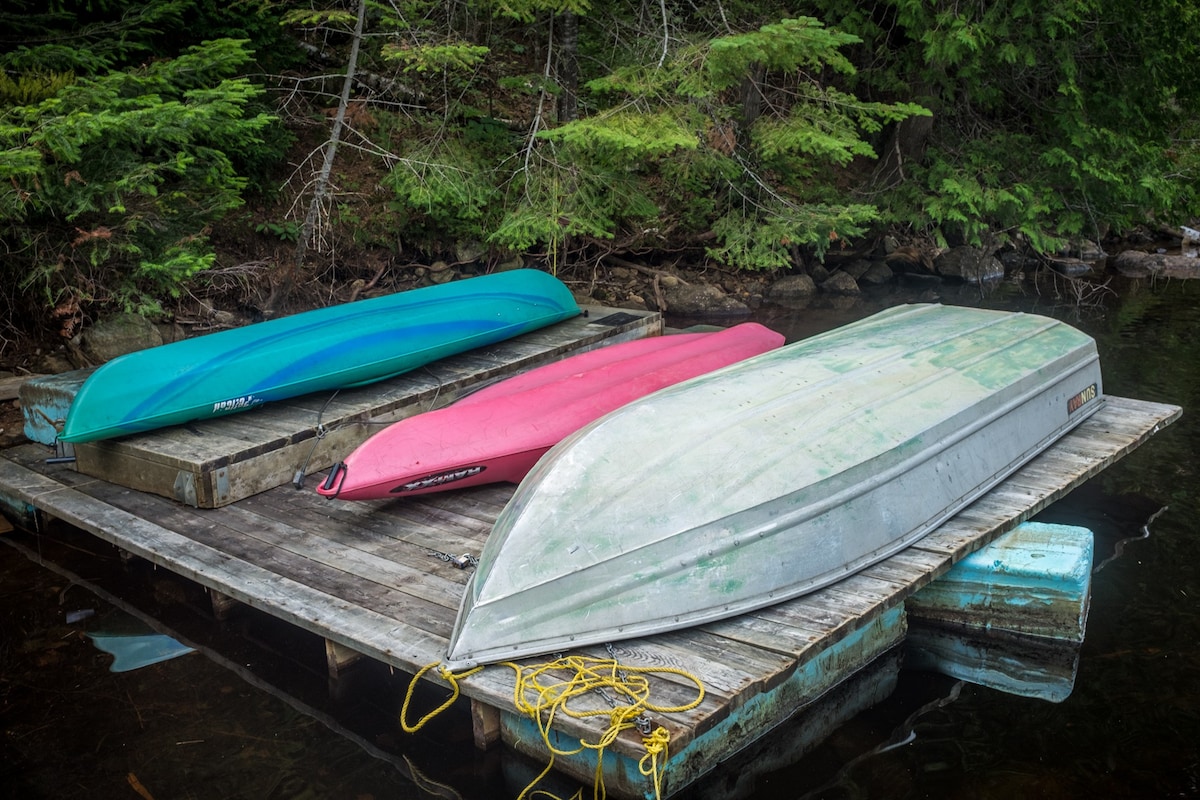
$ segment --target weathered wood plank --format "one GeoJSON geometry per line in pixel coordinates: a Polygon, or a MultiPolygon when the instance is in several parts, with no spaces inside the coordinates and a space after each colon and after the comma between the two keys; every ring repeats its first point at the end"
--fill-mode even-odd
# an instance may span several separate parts
{"type": "Polygon", "coordinates": [[[376,659],[413,668],[444,648],[444,642],[415,630],[400,630],[395,621],[318,591],[294,579],[273,572],[86,495],[76,489],[67,488],[48,477],[38,482],[20,473],[29,471],[0,457],[0,486],[17,493],[27,501],[44,508],[52,505],[54,517],[127,550],[133,554],[296,625],[358,649],[376,659]]]}
{"type": "Polygon", "coordinates": [[[178,530],[188,530],[193,540],[278,574],[285,575],[334,598],[444,638],[448,636],[462,591],[461,583],[437,574],[390,559],[333,543],[322,536],[309,534],[285,521],[261,517],[234,505],[216,518],[203,510],[177,505],[168,513],[158,506],[163,502],[151,495],[130,492],[111,498],[112,506],[144,518],[152,509],[160,522],[178,530]]]}

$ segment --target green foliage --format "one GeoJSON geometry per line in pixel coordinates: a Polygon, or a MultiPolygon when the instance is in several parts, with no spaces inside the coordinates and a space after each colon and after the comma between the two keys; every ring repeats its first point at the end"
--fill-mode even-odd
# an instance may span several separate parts
{"type": "MultiPolygon", "coordinates": [[[[819,256],[834,242],[895,224],[953,242],[993,243],[1014,237],[1047,251],[1066,239],[1200,214],[1200,5],[1170,0],[1031,0],[965,5],[944,0],[805,0],[801,4],[739,1],[594,6],[585,0],[497,0],[466,4],[367,0],[370,35],[363,41],[358,67],[373,89],[355,99],[353,133],[373,136],[343,143],[388,160],[389,215],[381,222],[368,186],[360,202],[338,203],[330,223],[353,229],[355,241],[445,249],[452,238],[471,238],[557,260],[618,250],[676,249],[749,270],[790,266],[797,248],[819,256]],[[556,99],[577,97],[579,105],[565,124],[556,117],[556,99]]],[[[357,3],[298,4],[276,0],[56,0],[51,4],[17,0],[0,11],[0,108],[0,235],[9,254],[0,271],[50,302],[65,293],[147,308],[210,263],[206,233],[251,190],[261,190],[288,142],[248,75],[299,63],[292,35],[309,36],[329,55],[348,45],[357,3]]],[[[266,222],[258,232],[288,242],[300,235],[289,223],[266,222]]]]}
{"type": "Polygon", "coordinates": [[[301,68],[305,61],[305,55],[290,32],[281,24],[280,19],[288,4],[279,0],[186,0],[181,10],[178,23],[168,28],[165,35],[154,39],[160,50],[167,49],[164,55],[172,56],[184,47],[219,38],[242,39],[249,41],[254,65],[248,65],[247,73],[277,73],[301,68]],[[163,44],[174,45],[163,49],[163,44]]]}
{"type": "Polygon", "coordinates": [[[626,171],[587,160],[588,154],[567,148],[555,154],[556,158],[541,158],[530,168],[515,175],[507,188],[503,217],[487,240],[503,248],[515,251],[543,250],[553,270],[559,265],[566,244],[574,238],[582,237],[592,240],[611,239],[627,225],[643,228],[652,222],[658,211],[657,203],[644,192],[645,187],[626,171]]]}
{"type": "Polygon", "coordinates": [[[489,52],[488,47],[458,42],[412,46],[405,44],[384,47],[383,58],[400,63],[403,71],[417,73],[455,71],[469,72],[479,66],[489,52]]]}
{"type": "Polygon", "coordinates": [[[154,0],[142,3],[90,3],[85,0],[66,0],[47,8],[46,4],[30,2],[12,10],[0,10],[0,30],[7,31],[6,46],[0,42],[0,68],[16,74],[35,74],[39,72],[71,72],[81,75],[93,75],[132,64],[157,52],[157,40],[168,31],[181,25],[187,0],[154,0]]]}
{"type": "Polygon", "coordinates": [[[722,37],[708,41],[702,78],[682,81],[679,90],[684,95],[699,97],[722,91],[741,83],[752,68],[781,71],[808,70],[830,70],[851,75],[855,70],[839,49],[858,41],[857,37],[825,28],[817,19],[805,18],[785,19],[776,24],[765,25],[756,31],[722,37]]]}
{"type": "Polygon", "coordinates": [[[835,240],[860,236],[868,230],[868,225],[878,219],[878,212],[874,207],[866,205],[848,205],[830,206],[819,204],[807,204],[801,207],[790,204],[780,203],[772,207],[764,206],[754,216],[729,211],[713,224],[713,230],[721,244],[707,249],[709,256],[720,262],[740,269],[785,269],[793,263],[789,250],[793,247],[804,247],[823,254],[835,240]]]}
{"type": "Polygon", "coordinates": [[[928,111],[919,105],[908,103],[888,104],[862,101],[837,89],[803,85],[796,89],[805,102],[796,104],[786,117],[765,118],[755,126],[753,133],[757,148],[762,158],[770,160],[789,155],[801,154],[824,164],[831,163],[845,168],[857,158],[875,159],[875,150],[862,136],[880,131],[885,123],[896,122],[911,116],[928,115],[928,111]]]}
{"type": "Polygon", "coordinates": [[[917,104],[866,102],[824,80],[828,74],[853,74],[854,68],[839,50],[858,39],[826,28],[813,18],[798,18],[762,26],[758,30],[701,41],[682,48],[658,70],[633,65],[592,81],[588,87],[625,104],[619,113],[597,116],[572,126],[610,129],[605,138],[593,133],[592,152],[599,152],[599,143],[636,153],[638,158],[674,175],[664,164],[679,159],[686,161],[695,192],[673,192],[662,199],[689,208],[689,224],[715,233],[721,245],[708,248],[709,256],[732,266],[749,269],[776,269],[792,264],[791,247],[801,246],[823,255],[832,237],[858,235],[880,214],[871,205],[832,201],[824,183],[834,167],[846,167],[857,159],[873,159],[876,151],[864,137],[879,131],[885,124],[928,112],[917,104]],[[755,113],[739,102],[746,89],[773,94],[771,107],[755,113]],[[703,160],[683,157],[684,149],[700,147],[708,152],[703,160]],[[672,137],[662,136],[663,118],[673,121],[672,137]],[[676,109],[673,117],[657,109],[665,103],[676,109]],[[692,170],[704,164],[703,179],[692,170]]]}
{"type": "Polygon", "coordinates": [[[319,9],[306,8],[287,11],[280,19],[281,24],[308,27],[325,26],[351,28],[355,26],[357,15],[352,11],[337,8],[319,9]]]}
{"type": "Polygon", "coordinates": [[[19,74],[15,79],[4,73],[0,73],[0,108],[16,105],[28,105],[37,103],[55,95],[65,87],[74,82],[75,76],[73,72],[54,72],[40,70],[19,74]]]}
{"type": "Polygon", "coordinates": [[[254,157],[272,120],[267,114],[247,112],[261,92],[243,78],[233,76],[251,58],[243,41],[217,40],[190,49],[177,58],[153,61],[138,69],[82,78],[37,104],[12,107],[0,113],[0,174],[10,178],[0,186],[0,218],[6,250],[12,255],[3,265],[6,278],[38,293],[50,305],[66,295],[110,302],[126,308],[150,308],[161,298],[176,296],[183,282],[212,263],[212,253],[204,235],[209,226],[240,205],[248,181],[236,170],[235,157],[254,157]]]}
{"type": "Polygon", "coordinates": [[[149,317],[161,315],[164,311],[161,302],[164,297],[177,298],[182,294],[182,288],[196,275],[211,268],[216,260],[216,254],[207,248],[201,236],[189,241],[185,240],[168,246],[154,258],[140,261],[135,269],[135,279],[128,292],[122,295],[123,309],[149,317]]]}
{"type": "Polygon", "coordinates": [[[691,129],[686,119],[677,118],[672,111],[637,112],[629,108],[617,108],[568,123],[559,127],[542,132],[539,136],[597,156],[608,162],[630,162],[669,156],[678,149],[692,149],[698,146],[697,132],[691,129]]]}
{"type": "MultiPolygon", "coordinates": [[[[908,187],[914,194],[899,204],[903,208],[920,204],[922,217],[892,218],[896,222],[918,223],[933,232],[942,247],[948,244],[944,231],[952,232],[956,240],[979,246],[996,243],[1002,237],[1021,238],[1039,252],[1054,252],[1062,246],[1064,237],[1087,233],[1084,216],[1069,214],[1059,198],[1034,181],[1026,182],[1022,177],[1029,175],[1022,163],[1010,162],[1004,172],[987,172],[993,153],[985,140],[970,148],[970,153],[961,153],[962,164],[950,164],[943,160],[933,160],[929,166],[914,166],[912,180],[908,187]],[[1054,231],[1047,230],[1040,222],[1053,210],[1059,225],[1054,231]],[[935,192],[925,193],[924,186],[934,187],[935,192]]],[[[893,196],[904,199],[904,192],[898,191],[893,196]]]]}
{"type": "Polygon", "coordinates": [[[1200,115],[1200,40],[1195,35],[1200,6],[1168,0],[1148,0],[1134,7],[1124,0],[1029,0],[968,6],[941,0],[884,0],[868,9],[850,0],[815,0],[814,9],[868,43],[853,55],[872,68],[860,77],[869,90],[925,96],[936,120],[924,152],[903,166],[903,176],[881,199],[892,221],[911,224],[948,239],[975,241],[1022,237],[1040,249],[1053,248],[1063,238],[1081,235],[1094,237],[1125,230],[1151,219],[1180,220],[1200,214],[1195,131],[1186,133],[1200,115]]]}
{"type": "Polygon", "coordinates": [[[452,235],[473,235],[500,195],[495,176],[496,165],[481,148],[471,148],[465,140],[455,140],[437,144],[420,143],[399,160],[384,180],[385,186],[393,190],[398,201],[416,223],[452,235]]]}
{"type": "Polygon", "coordinates": [[[586,0],[487,0],[483,5],[490,7],[497,16],[527,22],[533,21],[539,13],[547,12],[556,14],[567,12],[584,15],[591,9],[591,3],[586,0]]]}
{"type": "Polygon", "coordinates": [[[300,226],[295,220],[286,220],[282,221],[270,221],[257,224],[254,229],[257,233],[271,236],[283,242],[295,243],[298,239],[300,232],[300,226]]]}
{"type": "MultiPolygon", "coordinates": [[[[619,240],[626,247],[657,247],[715,234],[720,242],[708,255],[738,267],[772,269],[791,263],[791,247],[802,246],[823,254],[832,236],[859,234],[879,213],[867,204],[833,201],[828,183],[834,168],[876,156],[868,138],[888,124],[926,111],[916,104],[864,101],[830,83],[829,76],[853,74],[854,68],[840,50],[858,39],[826,28],[813,18],[779,19],[749,30],[717,36],[690,35],[651,62],[629,57],[628,49],[596,46],[607,20],[588,19],[580,37],[597,56],[617,54],[629,62],[585,76],[582,103],[589,111],[562,125],[539,124],[530,139],[509,135],[485,145],[472,139],[471,122],[454,125],[448,112],[436,124],[438,144],[406,147],[387,181],[408,219],[423,225],[429,238],[471,235],[510,250],[541,252],[553,265],[566,248],[619,240]],[[761,110],[746,107],[747,87],[770,96],[761,110]]],[[[500,48],[463,50],[460,43],[445,39],[436,48],[406,44],[392,51],[412,64],[451,65],[474,82],[494,72],[500,48]]],[[[545,107],[545,92],[560,91],[549,79],[522,70],[496,76],[496,89],[527,92],[539,107],[545,107]]],[[[558,3],[532,3],[501,10],[513,18],[532,19],[537,11],[576,11],[558,3]]]]}

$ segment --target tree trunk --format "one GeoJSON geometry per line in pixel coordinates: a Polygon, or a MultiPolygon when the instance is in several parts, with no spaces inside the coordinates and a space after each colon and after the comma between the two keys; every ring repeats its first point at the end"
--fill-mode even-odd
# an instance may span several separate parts
{"type": "Polygon", "coordinates": [[[268,317],[276,316],[283,310],[298,277],[303,273],[307,256],[329,188],[330,178],[346,116],[356,72],[358,57],[363,34],[367,1],[359,0],[356,22],[341,95],[329,139],[326,143],[322,167],[317,178],[313,196],[298,237],[294,261],[291,267],[274,288],[266,304],[265,312],[268,317]]]}
{"type": "Polygon", "coordinates": [[[557,116],[559,124],[570,122],[578,118],[578,82],[579,78],[578,55],[578,37],[579,29],[577,16],[573,12],[565,11],[558,15],[559,28],[558,47],[557,81],[560,91],[557,103],[557,116]]]}
{"type": "Polygon", "coordinates": [[[742,80],[740,88],[740,101],[741,109],[740,132],[743,137],[747,137],[750,129],[762,113],[763,97],[761,85],[765,70],[761,65],[754,65],[747,76],[742,80]]]}

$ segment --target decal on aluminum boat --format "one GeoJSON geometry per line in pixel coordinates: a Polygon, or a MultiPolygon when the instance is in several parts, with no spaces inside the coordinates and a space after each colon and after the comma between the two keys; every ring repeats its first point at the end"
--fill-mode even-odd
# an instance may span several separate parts
{"type": "Polygon", "coordinates": [[[1093,400],[1097,397],[1097,385],[1094,383],[1089,386],[1074,396],[1068,399],[1067,406],[1069,414],[1073,413],[1081,408],[1087,403],[1093,400]]]}

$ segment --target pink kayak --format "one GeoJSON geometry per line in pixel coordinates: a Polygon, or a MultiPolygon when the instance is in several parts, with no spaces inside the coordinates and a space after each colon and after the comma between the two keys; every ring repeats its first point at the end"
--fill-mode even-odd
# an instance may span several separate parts
{"type": "Polygon", "coordinates": [[[377,499],[499,482],[520,482],[543,454],[562,439],[596,419],[640,397],[783,345],[785,337],[756,323],[744,323],[721,331],[652,337],[600,348],[563,359],[486,387],[445,408],[424,413],[396,422],[369,439],[333,468],[317,491],[324,496],[350,500],[377,499]]]}

